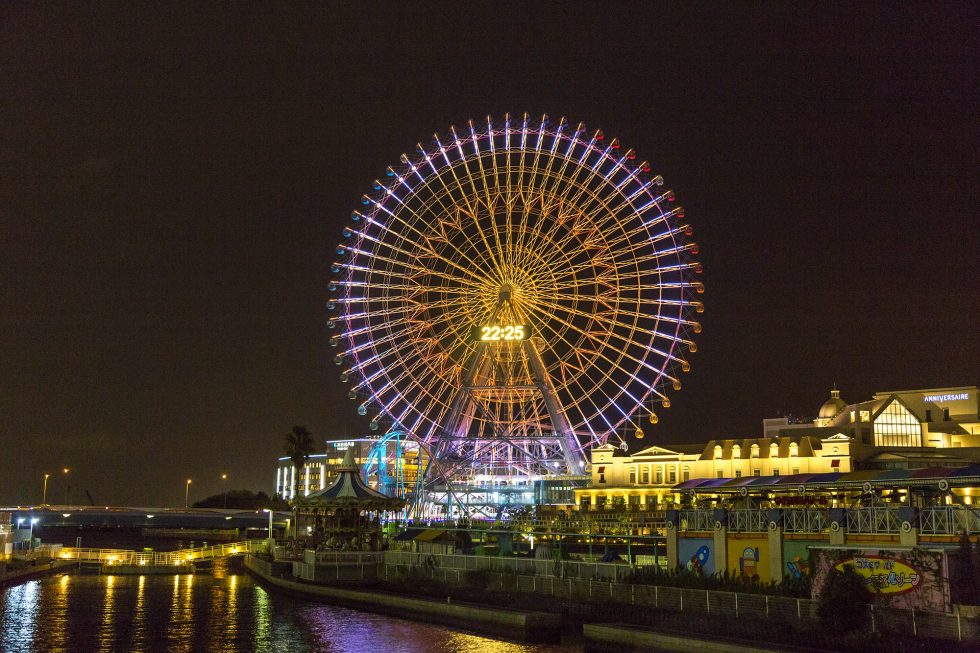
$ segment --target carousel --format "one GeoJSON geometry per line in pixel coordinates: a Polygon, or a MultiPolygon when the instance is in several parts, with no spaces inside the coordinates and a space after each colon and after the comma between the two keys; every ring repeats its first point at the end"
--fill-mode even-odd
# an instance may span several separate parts
{"type": "Polygon", "coordinates": [[[298,538],[306,538],[306,547],[319,550],[350,551],[379,551],[382,547],[381,517],[383,513],[401,510],[405,503],[402,499],[388,496],[371,488],[362,480],[355,462],[353,448],[349,448],[337,470],[339,474],[328,487],[295,499],[293,509],[298,538]]]}

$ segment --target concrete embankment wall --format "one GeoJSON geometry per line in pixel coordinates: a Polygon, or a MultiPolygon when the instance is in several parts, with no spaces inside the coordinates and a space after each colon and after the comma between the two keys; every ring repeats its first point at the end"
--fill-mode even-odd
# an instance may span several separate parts
{"type": "MultiPolygon", "coordinates": [[[[584,602],[607,601],[636,607],[641,610],[646,608],[744,618],[779,621],[802,629],[817,625],[817,601],[803,598],[627,583],[587,578],[573,578],[542,574],[541,570],[551,571],[553,565],[528,568],[531,573],[515,573],[513,566],[497,572],[491,565],[502,564],[478,560],[479,556],[408,554],[397,552],[390,556],[386,554],[381,579],[393,580],[407,573],[421,573],[433,579],[452,584],[469,584],[471,572],[479,572],[480,582],[495,590],[551,595],[564,600],[584,602]]],[[[957,641],[980,641],[980,618],[954,612],[944,613],[895,609],[873,604],[868,607],[867,621],[870,632],[881,631],[911,637],[920,635],[957,641]]],[[[618,565],[619,569],[628,570],[627,565],[618,565]]],[[[618,569],[615,575],[622,578],[618,569]]]]}
{"type": "Polygon", "coordinates": [[[784,649],[768,648],[745,642],[720,641],[653,631],[622,624],[584,624],[583,629],[586,650],[590,653],[645,653],[651,651],[686,653],[695,650],[701,653],[777,653],[784,649]]]}
{"type": "Polygon", "coordinates": [[[532,642],[551,642],[560,640],[560,615],[538,612],[529,612],[492,607],[443,602],[399,595],[348,589],[304,583],[273,576],[273,569],[270,563],[249,555],[245,561],[245,568],[265,582],[281,591],[306,598],[398,617],[406,617],[489,634],[502,635],[509,638],[532,642]]]}
{"type": "Polygon", "coordinates": [[[78,564],[73,561],[52,561],[49,563],[44,563],[37,566],[30,566],[19,569],[7,569],[0,573],[0,587],[16,584],[34,578],[71,569],[78,564]]]}

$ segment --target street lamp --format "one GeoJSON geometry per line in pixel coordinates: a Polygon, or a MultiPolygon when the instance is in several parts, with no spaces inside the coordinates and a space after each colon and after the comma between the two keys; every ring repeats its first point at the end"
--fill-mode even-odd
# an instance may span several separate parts
{"type": "Polygon", "coordinates": [[[188,508],[189,491],[189,487],[192,482],[191,478],[186,480],[185,489],[185,508],[188,508]]]}
{"type": "Polygon", "coordinates": [[[33,530],[34,524],[38,522],[40,518],[34,517],[30,519],[29,543],[29,549],[33,552],[33,530]]]}
{"type": "Polygon", "coordinates": [[[48,481],[50,474],[44,474],[43,490],[42,505],[46,505],[46,496],[48,481]]]}
{"type": "Polygon", "coordinates": [[[67,483],[67,477],[70,471],[70,468],[66,467],[63,468],[63,472],[66,477],[66,484],[67,484],[65,497],[65,506],[69,505],[70,501],[70,497],[71,485],[67,483]]]}
{"type": "Polygon", "coordinates": [[[263,509],[263,513],[264,512],[268,513],[269,517],[268,533],[269,547],[269,551],[270,555],[274,555],[273,552],[274,543],[273,538],[273,511],[270,509],[263,509]]]}
{"type": "MultiPolygon", "coordinates": [[[[224,508],[227,509],[227,505],[228,493],[227,486],[226,486],[224,494],[224,508]]],[[[228,473],[222,473],[220,478],[224,481],[227,481],[228,477],[228,473]]]]}

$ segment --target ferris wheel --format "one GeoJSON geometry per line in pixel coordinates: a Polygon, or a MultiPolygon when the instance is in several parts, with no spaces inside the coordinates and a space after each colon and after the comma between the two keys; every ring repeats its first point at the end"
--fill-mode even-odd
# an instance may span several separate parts
{"type": "Polygon", "coordinates": [[[399,158],[362,198],[336,250],[329,323],[336,364],[360,415],[370,416],[372,429],[408,431],[425,443],[459,475],[581,473],[588,449],[631,432],[642,438],[641,421],[657,422],[657,409],[669,406],[668,390],[681,390],[680,373],[690,369],[686,354],[697,350],[691,336],[701,331],[695,314],[704,311],[696,296],[704,291],[691,227],[660,176],[616,140],[566,121],[532,120],[526,115],[454,128],[399,158]]]}

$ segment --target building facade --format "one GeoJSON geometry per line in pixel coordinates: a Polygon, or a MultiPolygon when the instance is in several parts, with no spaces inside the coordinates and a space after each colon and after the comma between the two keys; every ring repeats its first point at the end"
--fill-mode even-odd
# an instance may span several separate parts
{"type": "Polygon", "coordinates": [[[875,393],[871,400],[849,405],[835,388],[812,422],[792,421],[786,418],[766,419],[763,423],[764,437],[716,440],[696,445],[656,445],[629,455],[609,445],[592,449],[591,485],[574,490],[576,504],[581,511],[623,508],[634,510],[662,510],[676,503],[675,486],[697,479],[735,479],[745,477],[774,477],[803,474],[846,473],[858,470],[916,469],[934,467],[956,468],[980,462],[980,421],[977,386],[952,387],[875,393]]]}
{"type": "Polygon", "coordinates": [[[359,438],[347,440],[326,441],[326,453],[312,454],[301,469],[296,469],[290,457],[279,457],[277,466],[275,482],[275,493],[288,500],[294,499],[297,495],[306,496],[319,490],[325,489],[338,473],[337,469],[341,464],[348,449],[354,448],[354,459],[359,466],[363,466],[371,448],[378,438],[359,438]]]}

